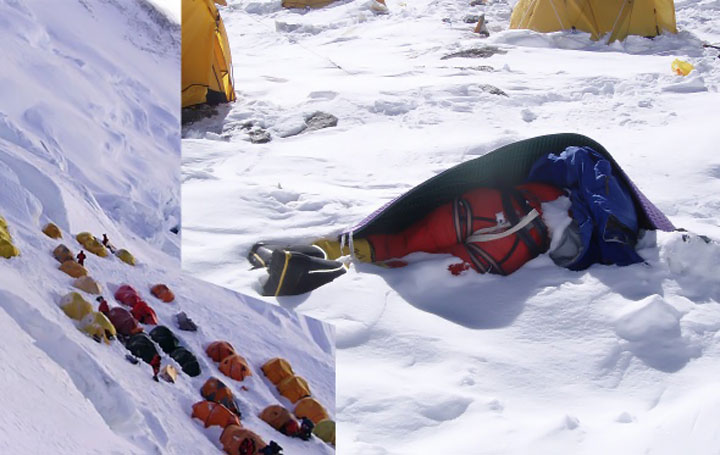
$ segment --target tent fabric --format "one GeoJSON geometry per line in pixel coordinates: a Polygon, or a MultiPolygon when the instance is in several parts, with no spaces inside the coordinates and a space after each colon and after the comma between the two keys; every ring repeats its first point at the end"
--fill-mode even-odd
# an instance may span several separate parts
{"type": "Polygon", "coordinates": [[[277,385],[277,388],[280,394],[287,398],[293,403],[295,403],[302,399],[311,395],[309,386],[303,378],[298,376],[293,376],[284,380],[277,385]]]}
{"type": "Polygon", "coordinates": [[[590,138],[582,135],[570,133],[559,133],[531,138],[506,145],[477,158],[457,165],[427,180],[378,209],[351,230],[344,233],[355,238],[364,238],[371,234],[389,234],[399,232],[414,224],[439,206],[472,189],[479,187],[509,187],[524,183],[531,168],[538,159],[551,153],[559,154],[569,146],[589,146],[609,161],[621,180],[631,189],[631,193],[638,215],[639,228],[653,230],[674,231],[674,226],[660,210],[655,207],[633,183],[603,146],[590,138]]]}
{"type": "Polygon", "coordinates": [[[109,319],[102,313],[93,311],[92,313],[87,315],[81,322],[80,330],[92,337],[103,341],[108,344],[109,344],[111,338],[117,337],[116,329],[109,319]]]}
{"type": "Polygon", "coordinates": [[[220,437],[220,441],[226,453],[233,455],[238,454],[253,455],[257,455],[268,445],[257,434],[239,425],[232,424],[225,427],[220,437]],[[243,450],[241,453],[241,447],[243,450]]]}
{"type": "Polygon", "coordinates": [[[183,347],[179,347],[170,353],[170,355],[181,367],[183,372],[189,376],[194,377],[199,376],[201,372],[200,366],[198,361],[194,354],[185,348],[183,347]]]}
{"type": "Polygon", "coordinates": [[[19,249],[13,244],[11,236],[9,232],[7,222],[4,217],[0,216],[0,257],[3,257],[7,259],[18,256],[20,253],[19,249]]]}
{"type": "Polygon", "coordinates": [[[158,324],[158,319],[156,313],[145,301],[141,301],[136,304],[132,307],[131,313],[133,317],[143,324],[154,325],[158,324]]]}
{"type": "Polygon", "coordinates": [[[236,100],[232,71],[232,58],[226,31],[220,14],[215,4],[221,2],[210,0],[183,0],[182,8],[182,108],[205,103],[216,104],[220,102],[229,102],[236,100]]]}
{"type": "Polygon", "coordinates": [[[134,266],[136,265],[136,261],[134,257],[128,250],[124,249],[120,249],[115,252],[115,256],[119,258],[120,260],[129,265],[134,266]]]}
{"type": "Polygon", "coordinates": [[[217,341],[210,343],[206,349],[206,353],[213,361],[218,362],[222,362],[226,358],[237,353],[234,348],[228,341],[217,341]]]}
{"type": "Polygon", "coordinates": [[[60,306],[67,316],[77,321],[81,321],[84,317],[93,312],[93,308],[91,304],[84,299],[78,292],[70,292],[63,297],[60,302],[60,306]]]}
{"type": "Polygon", "coordinates": [[[282,430],[289,421],[293,420],[292,414],[284,407],[278,404],[267,406],[259,416],[261,420],[263,420],[276,430],[282,432],[282,430]]]}
{"type": "Polygon", "coordinates": [[[170,290],[166,285],[162,284],[155,284],[151,289],[151,294],[164,302],[168,303],[172,302],[175,298],[174,294],[170,290]]]}
{"type": "Polygon", "coordinates": [[[142,300],[137,291],[130,285],[124,284],[119,287],[115,292],[114,297],[117,301],[129,307],[133,307],[142,300]]]}
{"type": "Polygon", "coordinates": [[[629,35],[638,35],[648,37],[657,36],[664,32],[677,33],[674,4],[674,0],[519,0],[511,14],[510,29],[531,29],[542,33],[564,30],[571,30],[575,29],[590,33],[593,40],[597,40],[606,35],[608,36],[608,42],[623,40],[629,35]]]}
{"type": "Polygon", "coordinates": [[[198,419],[203,422],[205,428],[212,426],[220,426],[221,428],[225,428],[229,425],[240,425],[240,421],[239,418],[223,405],[208,401],[202,401],[195,403],[192,407],[192,417],[198,419]]]}
{"type": "Polygon", "coordinates": [[[74,253],[64,244],[59,244],[53,251],[53,257],[61,264],[67,261],[74,261],[75,257],[74,253]]]}
{"type": "Polygon", "coordinates": [[[335,445],[336,438],[335,421],[327,419],[317,423],[313,430],[313,434],[320,439],[325,442],[329,444],[335,445]]]}
{"type": "Polygon", "coordinates": [[[247,377],[253,375],[246,360],[242,356],[235,354],[225,357],[220,363],[219,369],[222,373],[229,377],[238,381],[242,381],[247,377]]]}
{"type": "Polygon", "coordinates": [[[273,358],[266,362],[261,368],[266,377],[275,385],[277,385],[285,379],[286,379],[295,375],[290,364],[288,361],[282,358],[273,358]]]}
{"type": "Polygon", "coordinates": [[[170,365],[165,365],[161,370],[159,374],[160,378],[161,378],[167,382],[174,383],[176,382],[178,374],[177,370],[174,366],[170,365]]]}
{"type": "Polygon", "coordinates": [[[315,424],[330,417],[323,405],[318,402],[315,398],[307,397],[302,399],[296,404],[294,412],[295,416],[300,419],[304,417],[310,419],[315,424]]]}
{"type": "Polygon", "coordinates": [[[185,312],[181,312],[176,315],[178,328],[185,331],[197,331],[198,328],[196,324],[187,316],[185,312]]]}
{"type": "Polygon", "coordinates": [[[97,295],[101,295],[102,291],[101,285],[90,276],[83,276],[78,278],[73,281],[72,286],[85,292],[90,294],[97,295]]]}
{"type": "Polygon", "coordinates": [[[59,269],[68,275],[74,278],[79,278],[87,275],[88,273],[86,269],[74,260],[67,260],[60,265],[59,269]]]}
{"type": "Polygon", "coordinates": [[[120,307],[114,307],[108,312],[108,317],[119,333],[126,336],[130,336],[143,331],[143,329],[129,311],[120,307]]]}
{"type": "Polygon", "coordinates": [[[236,401],[232,391],[228,386],[219,379],[215,377],[210,377],[203,385],[201,389],[201,394],[206,400],[221,404],[240,417],[240,412],[236,401]]]}
{"type": "Polygon", "coordinates": [[[161,348],[165,353],[169,353],[173,351],[179,347],[180,343],[178,339],[172,331],[168,327],[160,325],[152,329],[149,333],[151,337],[161,348]]]}
{"type": "Polygon", "coordinates": [[[76,235],[76,240],[87,250],[96,255],[100,257],[105,257],[108,255],[107,251],[103,245],[91,234],[87,232],[82,232],[76,235]]]}
{"type": "Polygon", "coordinates": [[[58,226],[51,222],[49,223],[48,223],[43,227],[42,232],[49,237],[53,239],[58,239],[62,238],[62,234],[58,226]]]}
{"type": "Polygon", "coordinates": [[[142,331],[131,336],[126,344],[126,348],[135,356],[140,358],[145,362],[149,364],[155,356],[159,354],[155,345],[149,336],[142,331]]]}
{"type": "Polygon", "coordinates": [[[334,2],[336,0],[282,0],[282,6],[286,8],[318,8],[326,6],[334,2]]]}

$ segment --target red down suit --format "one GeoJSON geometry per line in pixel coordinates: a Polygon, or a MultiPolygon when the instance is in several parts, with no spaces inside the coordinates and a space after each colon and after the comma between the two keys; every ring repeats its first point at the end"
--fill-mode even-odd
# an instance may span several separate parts
{"type": "Polygon", "coordinates": [[[506,275],[514,272],[524,264],[548,249],[550,241],[547,228],[542,219],[541,203],[551,201],[564,194],[560,189],[546,184],[529,183],[517,187],[504,189],[488,188],[478,188],[465,193],[451,202],[438,207],[421,220],[403,231],[395,234],[377,234],[366,237],[373,247],[374,261],[381,262],[401,258],[413,252],[442,253],[451,254],[463,260],[478,272],[506,275]]]}

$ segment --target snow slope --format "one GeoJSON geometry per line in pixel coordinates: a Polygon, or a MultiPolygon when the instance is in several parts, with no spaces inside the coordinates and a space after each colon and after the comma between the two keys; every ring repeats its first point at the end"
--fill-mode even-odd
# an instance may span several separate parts
{"type": "MultiPolygon", "coordinates": [[[[286,453],[334,453],[333,449],[316,439],[308,442],[286,438],[256,417],[266,405],[277,403],[293,408],[262,375],[259,367],[271,357],[284,356],[309,383],[313,394],[334,416],[334,329],[329,325],[207,283],[179,272],[179,236],[169,230],[179,224],[179,26],[143,0],[119,2],[45,2],[0,2],[0,34],[3,65],[0,71],[0,212],[22,255],[0,262],[0,385],[3,395],[0,423],[0,453],[115,454],[221,453],[218,427],[207,429],[190,417],[192,404],[202,399],[198,390],[211,374],[225,380],[240,402],[244,425],[285,448],[286,453]],[[192,379],[181,373],[176,384],[154,383],[149,365],[133,365],[124,359],[128,351],[117,341],[105,346],[82,334],[58,306],[61,297],[74,290],[71,278],[60,271],[51,253],[59,242],[46,237],[40,230],[50,220],[63,230],[62,242],[76,252],[82,247],[73,238],[79,232],[107,233],[114,245],[132,251],[138,262],[134,268],[112,256],[103,259],[87,253],[86,268],[101,284],[112,307],[119,304],[110,296],[120,284],[132,284],[156,311],[161,323],[173,329],[183,344],[198,357],[203,374],[192,379]],[[241,383],[224,377],[203,351],[209,342],[226,339],[248,360],[254,375],[241,383]],[[150,285],[165,282],[176,294],[176,302],[164,304],[149,294],[150,285]],[[173,315],[183,310],[201,327],[196,333],[177,330],[173,315]]],[[[175,363],[163,353],[163,363],[175,363]]],[[[97,308],[92,296],[84,295],[97,308]]]]}
{"type": "MultiPolygon", "coordinates": [[[[587,35],[507,30],[512,4],[499,0],[472,7],[460,0],[387,1],[389,15],[373,14],[368,0],[340,1],[317,11],[285,11],[277,1],[233,0],[222,12],[232,47],[238,101],[212,118],[183,128],[183,267],[198,277],[247,293],[257,292],[264,271],[250,271],[244,256],[253,242],[262,239],[308,240],[341,232],[402,192],[445,169],[519,139],[556,132],[580,132],[603,144],[644,192],[679,226],[720,240],[720,160],[716,151],[720,135],[714,123],[720,114],[720,51],[701,47],[704,41],[720,45],[720,4],[712,0],[675,1],[679,33],[650,40],[636,36],[610,46],[589,41],[587,35]],[[316,111],[328,112],[339,118],[338,127],[298,134],[304,117],[316,111]],[[491,36],[485,40],[474,34],[465,16],[485,12],[491,36]],[[669,66],[676,57],[692,62],[697,69],[686,78],[674,75],[669,66]],[[252,145],[247,139],[247,125],[270,131],[272,142],[252,145]],[[467,49],[485,49],[486,58],[442,58],[467,49]]],[[[655,246],[640,250],[648,263],[624,268],[597,266],[578,273],[556,268],[547,257],[537,258],[511,277],[448,274],[451,257],[418,255],[410,267],[391,270],[356,264],[349,274],[308,295],[267,300],[334,323],[337,329],[339,447],[342,453],[377,454],[455,453],[714,454],[719,446],[716,432],[720,346],[720,290],[717,279],[719,247],[661,232],[655,246]]]]}

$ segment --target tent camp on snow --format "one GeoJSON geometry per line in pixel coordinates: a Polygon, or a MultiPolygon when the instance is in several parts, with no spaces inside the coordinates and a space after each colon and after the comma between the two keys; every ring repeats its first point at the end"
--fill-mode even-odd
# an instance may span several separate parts
{"type": "Polygon", "coordinates": [[[590,33],[593,40],[598,40],[607,35],[607,42],[623,40],[629,35],[638,35],[646,37],[654,37],[664,32],[677,33],[673,0],[519,0],[511,14],[510,29],[531,29],[542,33],[564,30],[578,30],[590,33]]]}
{"type": "Polygon", "coordinates": [[[556,264],[574,270],[582,270],[595,263],[627,265],[644,260],[634,251],[637,241],[647,230],[673,231],[675,226],[639,190],[603,146],[586,136],[564,133],[536,137],[507,145],[480,157],[460,164],[424,182],[382,207],[336,239],[321,239],[312,249],[305,245],[295,246],[280,242],[260,242],[253,247],[247,259],[256,267],[266,267],[270,274],[263,288],[263,295],[294,295],[309,291],[345,273],[344,264],[335,259],[350,254],[358,260],[392,267],[404,265],[401,257],[415,251],[451,254],[463,260],[451,273],[458,274],[470,268],[482,273],[509,274],[525,262],[548,250],[548,234],[541,215],[540,199],[562,189],[572,204],[572,221],[564,229],[561,243],[549,254],[556,264]],[[469,198],[482,195],[479,202],[469,198]]]}
{"type": "Polygon", "coordinates": [[[231,53],[225,28],[216,4],[226,6],[226,0],[182,0],[182,108],[202,104],[217,104],[235,100],[231,53]]]}

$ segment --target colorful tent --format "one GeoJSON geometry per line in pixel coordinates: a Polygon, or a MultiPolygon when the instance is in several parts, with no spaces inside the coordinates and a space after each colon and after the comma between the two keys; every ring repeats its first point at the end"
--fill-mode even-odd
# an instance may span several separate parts
{"type": "Polygon", "coordinates": [[[215,4],[226,5],[225,0],[183,0],[182,8],[182,107],[206,103],[213,104],[228,102],[235,100],[231,53],[225,28],[219,12],[215,4]]]}
{"type": "Polygon", "coordinates": [[[145,301],[141,301],[134,305],[131,311],[133,317],[143,324],[155,325],[158,324],[158,319],[156,313],[145,301]]]}
{"type": "Polygon", "coordinates": [[[229,425],[240,425],[239,417],[221,404],[208,401],[200,401],[193,405],[192,417],[201,420],[203,423],[205,428],[215,425],[225,428],[229,425]]]}
{"type": "Polygon", "coordinates": [[[625,39],[629,35],[638,35],[648,37],[659,35],[663,32],[677,33],[673,0],[520,0],[513,10],[510,22],[510,29],[526,28],[545,33],[562,30],[579,30],[590,33],[594,41],[608,34],[608,42],[625,39]]]}
{"type": "Polygon", "coordinates": [[[68,275],[74,278],[79,278],[88,274],[87,270],[77,262],[73,260],[67,260],[62,263],[59,269],[68,275]]]}
{"type": "Polygon", "coordinates": [[[265,363],[262,367],[262,370],[265,375],[274,385],[278,385],[281,381],[295,375],[290,364],[288,361],[282,358],[273,358],[265,363]]]}
{"type": "Polygon", "coordinates": [[[74,253],[66,246],[63,244],[59,244],[53,251],[53,257],[61,264],[67,261],[74,261],[75,257],[74,253]]]}
{"type": "Polygon", "coordinates": [[[175,297],[168,287],[164,284],[157,284],[151,288],[152,295],[164,302],[169,303],[173,301],[175,297]]]}
{"type": "Polygon", "coordinates": [[[313,434],[325,442],[330,444],[335,445],[336,441],[335,421],[328,419],[318,422],[313,430],[313,434]]]}
{"type": "Polygon", "coordinates": [[[171,365],[166,365],[160,370],[159,376],[164,380],[171,383],[176,383],[178,373],[176,368],[171,365]]]}
{"type": "Polygon", "coordinates": [[[98,256],[102,257],[106,257],[108,253],[104,246],[90,233],[86,232],[82,232],[76,235],[76,239],[85,249],[98,256]]]}
{"type": "Polygon", "coordinates": [[[119,302],[127,306],[133,307],[142,300],[137,291],[130,285],[124,284],[117,289],[114,294],[114,298],[119,302]]]}
{"type": "Polygon", "coordinates": [[[201,389],[201,394],[206,400],[221,404],[240,417],[240,412],[232,391],[228,386],[219,379],[215,377],[210,377],[204,384],[201,389]]]}
{"type": "Polygon", "coordinates": [[[95,281],[92,277],[88,276],[83,276],[74,280],[72,284],[75,288],[79,289],[87,293],[97,295],[101,294],[102,289],[99,283],[95,281]]]}
{"type": "Polygon", "coordinates": [[[234,354],[225,358],[219,365],[219,369],[222,373],[231,378],[242,382],[246,377],[253,375],[246,360],[241,355],[234,354]]]}
{"type": "Polygon", "coordinates": [[[149,334],[154,341],[158,344],[165,353],[169,353],[173,351],[179,347],[180,343],[178,339],[175,335],[169,328],[165,326],[159,325],[151,330],[149,334]]]}
{"type": "Polygon", "coordinates": [[[298,376],[293,376],[284,380],[278,384],[277,388],[280,394],[289,399],[293,403],[295,403],[302,399],[311,395],[309,386],[305,380],[298,376]]]}
{"type": "Polygon", "coordinates": [[[108,318],[102,313],[94,311],[83,318],[80,325],[80,330],[99,341],[101,340],[109,344],[110,340],[115,338],[117,334],[116,329],[108,318]]]}
{"type": "Polygon", "coordinates": [[[225,358],[235,354],[236,353],[234,348],[229,342],[223,341],[216,341],[209,344],[205,351],[209,357],[216,362],[222,362],[225,358]]]}
{"type": "Polygon", "coordinates": [[[220,441],[226,453],[231,454],[256,455],[260,454],[260,450],[264,449],[267,445],[260,436],[249,430],[238,425],[233,424],[225,427],[220,437],[220,441]]]}
{"type": "Polygon", "coordinates": [[[67,316],[77,321],[81,321],[84,317],[93,312],[93,308],[91,304],[85,300],[78,292],[70,292],[63,297],[60,302],[60,306],[67,316]]]}
{"type": "Polygon", "coordinates": [[[125,336],[129,336],[143,331],[143,329],[129,311],[120,307],[115,307],[109,310],[108,317],[118,332],[125,336]]]}
{"type": "Polygon", "coordinates": [[[8,259],[12,257],[18,256],[20,253],[19,249],[13,244],[11,235],[8,230],[8,226],[6,220],[0,215],[0,256],[8,259]]]}
{"type": "Polygon", "coordinates": [[[120,249],[115,252],[115,256],[119,258],[122,261],[129,265],[133,266],[137,263],[134,257],[128,250],[124,249],[120,249]]]}
{"type": "Polygon", "coordinates": [[[53,223],[49,222],[51,223],[48,223],[43,227],[42,232],[51,238],[56,239],[62,238],[62,234],[58,226],[53,223]]]}
{"type": "Polygon", "coordinates": [[[315,424],[321,421],[330,418],[325,408],[315,399],[311,397],[307,397],[300,400],[296,405],[294,412],[295,416],[300,419],[304,417],[310,419],[315,424]]]}
{"type": "Polygon", "coordinates": [[[194,377],[199,376],[201,372],[199,362],[192,352],[183,347],[178,347],[169,354],[181,367],[183,372],[189,376],[194,377]]]}
{"type": "Polygon", "coordinates": [[[278,404],[267,406],[262,412],[259,417],[276,430],[282,432],[287,423],[294,420],[290,412],[285,408],[278,404]]]}
{"type": "Polygon", "coordinates": [[[158,352],[151,338],[145,332],[140,332],[131,336],[126,344],[126,348],[134,355],[140,358],[145,362],[149,364],[158,352]]]}

